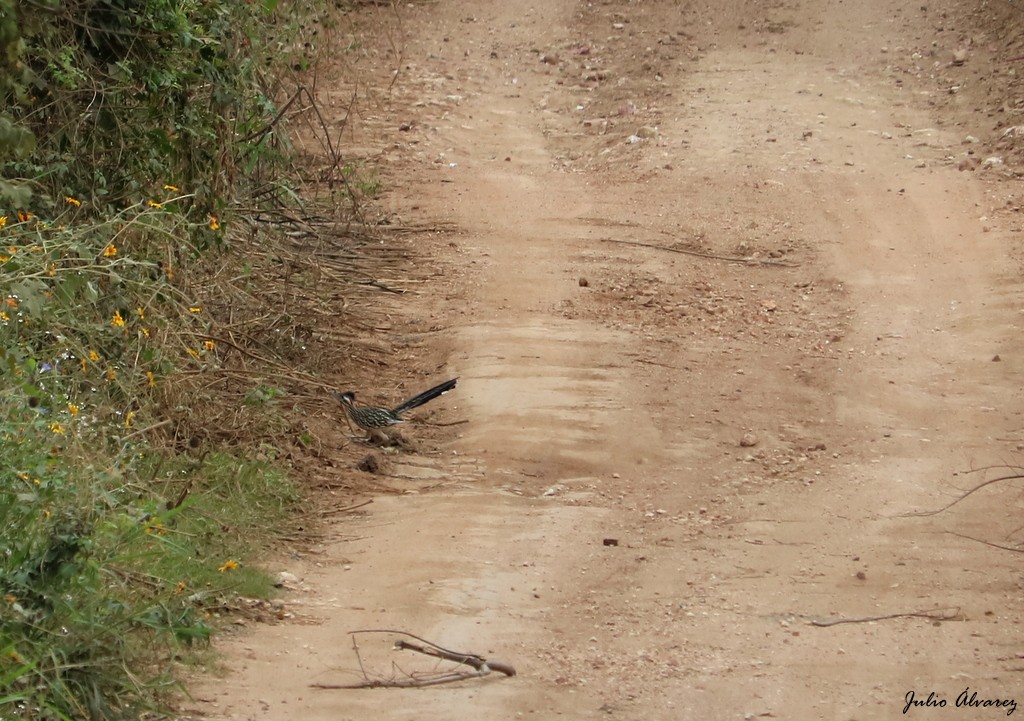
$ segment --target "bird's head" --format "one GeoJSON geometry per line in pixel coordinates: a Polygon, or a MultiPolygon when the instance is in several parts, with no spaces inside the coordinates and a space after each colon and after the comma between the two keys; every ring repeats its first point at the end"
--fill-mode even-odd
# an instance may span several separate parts
{"type": "Polygon", "coordinates": [[[340,403],[349,405],[353,403],[355,399],[355,393],[352,391],[347,391],[343,393],[335,392],[331,394],[335,397],[340,403]]]}

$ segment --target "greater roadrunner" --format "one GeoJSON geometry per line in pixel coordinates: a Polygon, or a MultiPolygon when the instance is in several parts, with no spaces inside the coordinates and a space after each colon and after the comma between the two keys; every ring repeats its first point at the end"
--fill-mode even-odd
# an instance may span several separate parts
{"type": "Polygon", "coordinates": [[[369,406],[355,406],[355,393],[351,391],[333,394],[342,405],[348,418],[357,426],[367,432],[370,440],[379,439],[382,443],[390,440],[383,429],[403,422],[402,414],[420,406],[448,392],[456,386],[457,378],[444,382],[409,399],[391,409],[369,406]]]}

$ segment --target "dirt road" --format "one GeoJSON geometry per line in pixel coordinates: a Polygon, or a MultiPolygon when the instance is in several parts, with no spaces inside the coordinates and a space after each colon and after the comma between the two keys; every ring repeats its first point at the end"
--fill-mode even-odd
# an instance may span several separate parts
{"type": "MultiPolygon", "coordinates": [[[[284,599],[300,619],[223,639],[228,676],[196,688],[191,710],[213,719],[709,718],[866,719],[900,718],[909,697],[946,706],[910,706],[907,718],[1001,718],[1011,706],[957,707],[957,700],[1024,702],[1019,556],[978,541],[1015,546],[1021,506],[1020,483],[993,483],[937,516],[905,515],[941,508],[994,473],[965,471],[1018,460],[1021,453],[1021,284],[1008,250],[1020,240],[1020,222],[992,212],[1010,190],[956,167],[965,131],[940,130],[926,83],[905,68],[949,60],[939,7],[879,1],[510,2],[417,3],[374,15],[403,49],[402,68],[387,106],[355,132],[383,165],[386,210],[404,221],[453,224],[457,231],[418,239],[429,279],[403,311],[415,327],[435,326],[428,352],[447,356],[446,369],[416,365],[418,351],[404,356],[425,380],[458,374],[459,388],[431,407],[432,419],[469,421],[449,428],[409,424],[424,452],[396,457],[390,485],[408,493],[381,496],[311,558],[281,564],[304,581],[284,599]],[[519,675],[413,690],[322,690],[309,686],[359,680],[349,630],[395,628],[516,665],[519,675]]],[[[435,667],[366,636],[362,662],[386,676],[435,667]]],[[[392,60],[383,52],[367,56],[381,70],[392,60]]]]}

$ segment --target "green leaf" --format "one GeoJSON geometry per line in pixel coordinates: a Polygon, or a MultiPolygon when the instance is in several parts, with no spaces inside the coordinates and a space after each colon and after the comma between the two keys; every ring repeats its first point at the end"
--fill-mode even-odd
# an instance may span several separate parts
{"type": "MultiPolygon", "coordinates": [[[[21,386],[23,391],[27,397],[36,399],[42,403],[46,397],[42,390],[32,383],[25,383],[21,386]]],[[[35,369],[33,366],[29,372],[33,374],[35,369]]],[[[33,361],[34,365],[34,359],[28,359],[33,361]]]]}
{"type": "Polygon", "coordinates": [[[82,291],[86,284],[84,277],[78,273],[73,275],[65,275],[55,290],[55,295],[64,303],[69,305],[75,302],[78,296],[82,291]]]}
{"type": "Polygon", "coordinates": [[[17,184],[4,180],[0,180],[0,204],[16,208],[22,208],[29,207],[32,197],[32,192],[30,188],[26,186],[17,184]]]}
{"type": "Polygon", "coordinates": [[[37,317],[41,316],[46,303],[46,299],[44,293],[47,289],[46,283],[38,279],[24,279],[11,287],[12,292],[20,299],[20,307],[33,316],[37,317]]]}
{"type": "Polygon", "coordinates": [[[26,158],[36,149],[36,138],[30,131],[19,125],[14,124],[10,118],[5,116],[0,116],[0,157],[26,158]]]}

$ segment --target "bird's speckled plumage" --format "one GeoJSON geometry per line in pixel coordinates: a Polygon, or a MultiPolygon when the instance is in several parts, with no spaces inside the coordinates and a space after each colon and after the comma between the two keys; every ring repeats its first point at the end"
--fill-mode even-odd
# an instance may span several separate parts
{"type": "Polygon", "coordinates": [[[343,407],[347,415],[355,425],[371,434],[381,433],[381,429],[404,422],[402,414],[420,406],[448,392],[456,386],[457,377],[433,387],[407,400],[391,409],[369,406],[355,405],[355,393],[351,391],[334,394],[343,407]]]}

